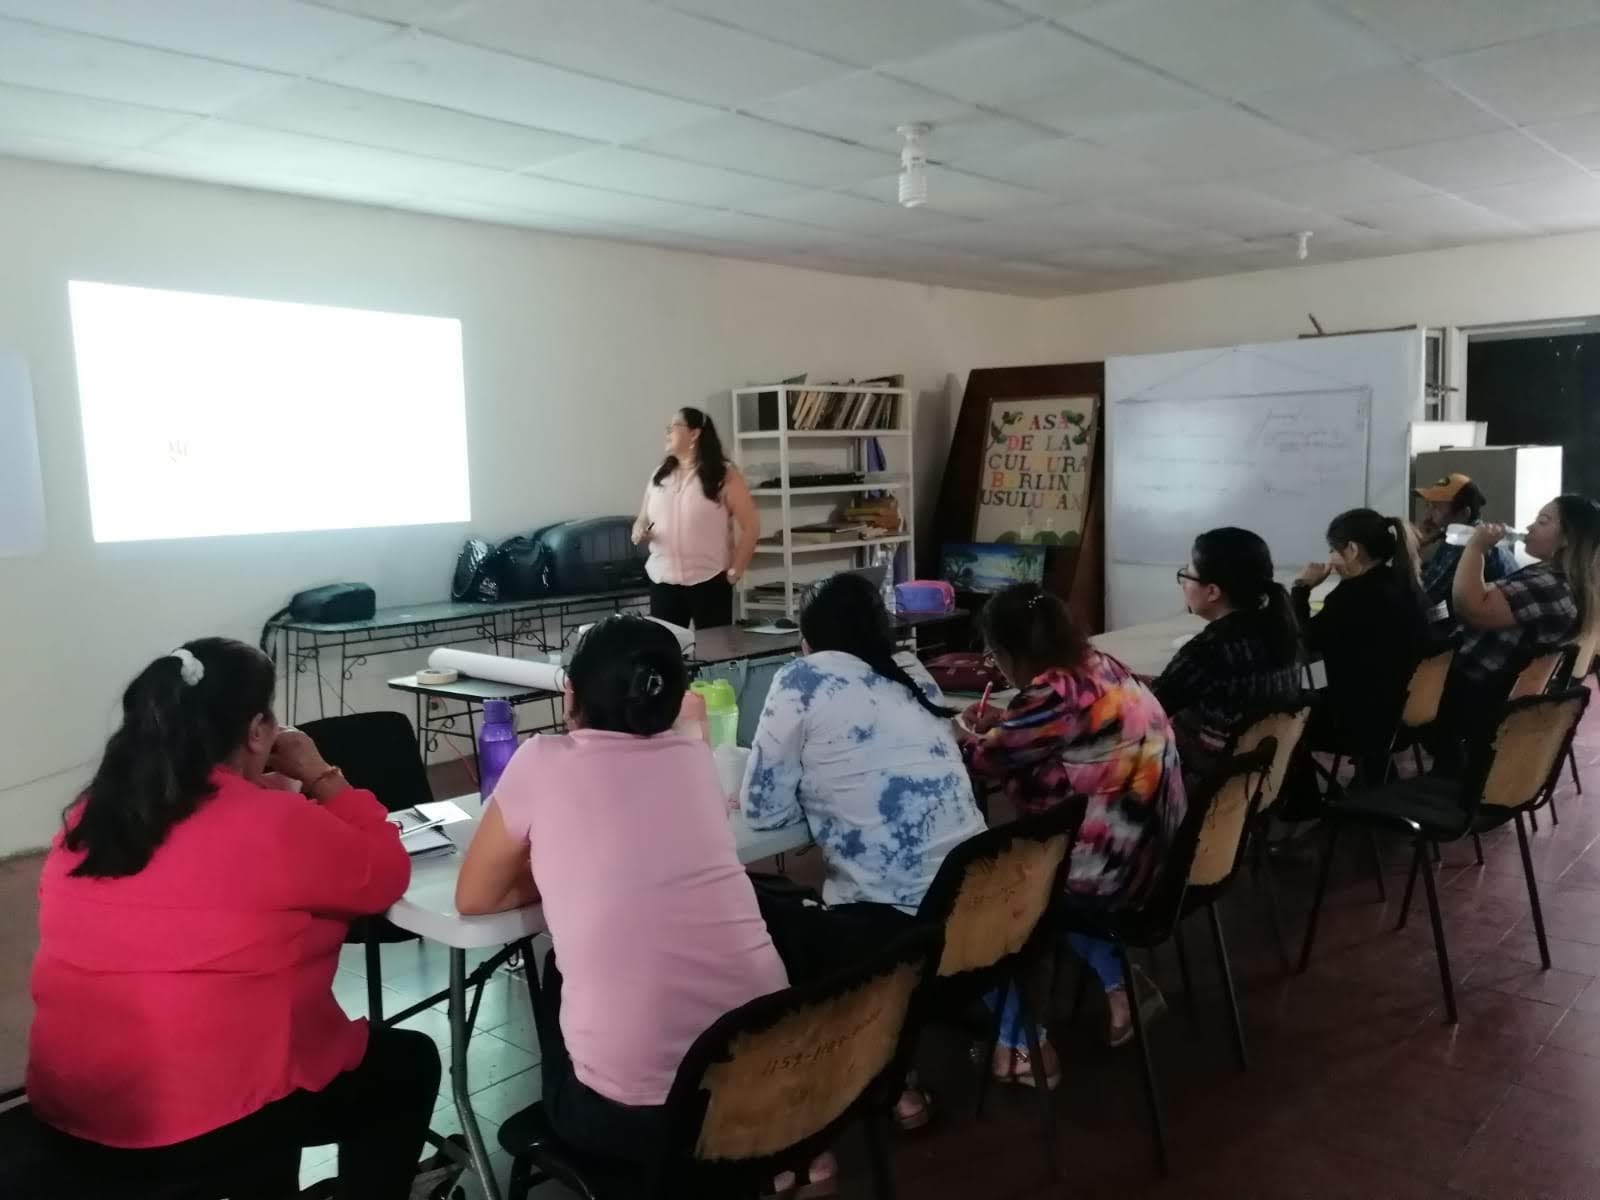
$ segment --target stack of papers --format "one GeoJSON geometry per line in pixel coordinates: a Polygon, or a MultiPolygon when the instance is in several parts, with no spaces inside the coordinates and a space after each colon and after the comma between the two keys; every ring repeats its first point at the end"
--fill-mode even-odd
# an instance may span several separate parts
{"type": "Polygon", "coordinates": [[[450,800],[418,805],[390,813],[390,821],[399,828],[402,842],[411,856],[454,851],[455,844],[444,830],[444,826],[471,819],[469,814],[450,800]]]}

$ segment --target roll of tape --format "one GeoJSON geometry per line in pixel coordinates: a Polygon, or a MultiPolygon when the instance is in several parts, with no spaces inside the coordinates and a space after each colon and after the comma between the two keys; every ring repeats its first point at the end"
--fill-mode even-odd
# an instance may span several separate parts
{"type": "Polygon", "coordinates": [[[416,672],[416,682],[421,685],[435,686],[453,683],[459,679],[459,674],[456,670],[448,669],[422,668],[416,672]]]}

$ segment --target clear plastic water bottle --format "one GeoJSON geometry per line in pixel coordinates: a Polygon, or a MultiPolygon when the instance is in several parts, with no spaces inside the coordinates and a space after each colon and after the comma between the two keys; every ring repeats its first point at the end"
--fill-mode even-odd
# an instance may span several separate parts
{"type": "Polygon", "coordinates": [[[897,610],[897,602],[894,577],[896,555],[893,546],[877,546],[874,565],[882,568],[881,594],[886,611],[892,618],[897,610]]]}
{"type": "Polygon", "coordinates": [[[491,797],[506,767],[517,749],[517,737],[512,707],[508,701],[490,699],[484,703],[483,720],[478,739],[478,754],[480,777],[480,796],[485,802],[491,797]]]}

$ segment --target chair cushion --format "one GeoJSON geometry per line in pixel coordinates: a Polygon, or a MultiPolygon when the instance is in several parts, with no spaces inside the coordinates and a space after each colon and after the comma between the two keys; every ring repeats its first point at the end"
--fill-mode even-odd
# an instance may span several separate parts
{"type": "Polygon", "coordinates": [[[1414,822],[1432,836],[1454,837],[1466,833],[1469,817],[1463,806],[1460,781],[1426,775],[1391,782],[1381,787],[1351,791],[1344,798],[1329,806],[1329,812],[1339,816],[1382,823],[1414,822]]]}
{"type": "Polygon", "coordinates": [[[542,1103],[536,1103],[512,1115],[500,1127],[498,1138],[501,1147],[514,1158],[530,1159],[540,1171],[582,1196],[592,1196],[605,1200],[635,1200],[644,1193],[640,1171],[631,1165],[581,1151],[563,1142],[552,1128],[542,1103]]]}

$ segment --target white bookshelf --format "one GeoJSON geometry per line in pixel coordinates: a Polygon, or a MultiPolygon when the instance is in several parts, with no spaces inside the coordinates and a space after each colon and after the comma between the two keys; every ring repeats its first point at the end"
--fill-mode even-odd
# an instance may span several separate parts
{"type": "Polygon", "coordinates": [[[808,584],[845,568],[870,566],[879,547],[890,547],[894,555],[896,582],[911,578],[914,529],[913,395],[906,389],[842,384],[772,385],[733,388],[733,437],[737,462],[749,478],[752,464],[776,465],[778,486],[752,488],[761,516],[763,538],[781,531],[780,542],[759,545],[740,590],[741,612],[798,617],[798,593],[808,584]],[[894,536],[821,543],[794,540],[793,526],[826,519],[833,509],[863,494],[891,492],[898,501],[903,528],[894,536]],[[873,429],[789,429],[790,401],[815,392],[830,396],[890,397],[895,406],[893,426],[873,429]],[[858,483],[792,486],[791,465],[799,460],[821,459],[820,464],[837,470],[865,472],[869,440],[878,438],[889,468],[858,483]],[[786,601],[757,601],[747,594],[753,586],[783,583],[786,601]],[[768,397],[769,425],[775,416],[776,429],[761,427],[762,397],[768,397]]]}

